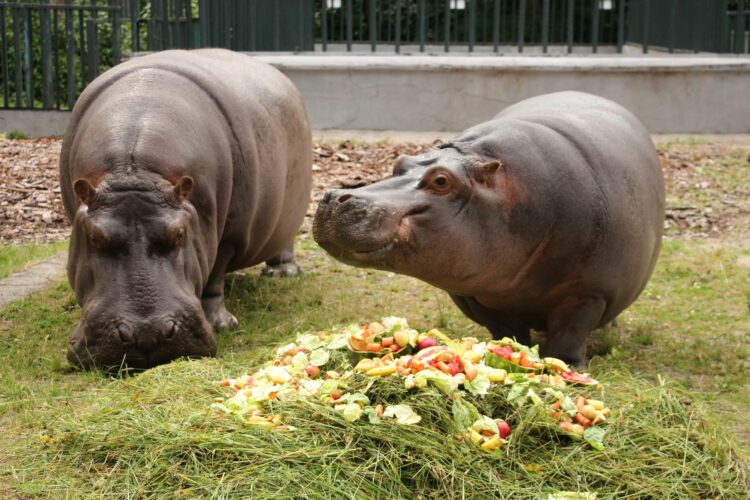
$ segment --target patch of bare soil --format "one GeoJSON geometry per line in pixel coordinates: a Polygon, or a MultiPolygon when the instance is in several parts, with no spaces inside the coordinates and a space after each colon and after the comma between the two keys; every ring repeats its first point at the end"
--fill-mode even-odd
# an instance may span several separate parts
{"type": "MultiPolygon", "coordinates": [[[[667,143],[658,147],[668,193],[665,227],[669,236],[697,238],[713,238],[728,235],[748,238],[750,233],[750,149],[718,144],[667,143]]],[[[38,242],[65,239],[70,232],[61,202],[57,168],[60,146],[59,139],[12,140],[0,139],[0,242],[38,242]]],[[[315,143],[313,151],[313,186],[312,199],[302,231],[309,231],[314,210],[327,188],[358,188],[389,176],[396,158],[401,154],[413,155],[430,148],[430,144],[386,143],[357,144],[347,141],[340,143],[315,143]]]]}

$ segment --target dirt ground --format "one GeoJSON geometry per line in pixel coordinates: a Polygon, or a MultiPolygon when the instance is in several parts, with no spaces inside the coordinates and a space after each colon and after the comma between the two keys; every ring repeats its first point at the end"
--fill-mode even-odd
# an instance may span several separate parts
{"type": "MultiPolygon", "coordinates": [[[[660,143],[658,147],[668,193],[665,227],[667,235],[694,238],[715,238],[727,235],[750,235],[750,147],[740,147],[718,143],[704,143],[698,141],[660,143]]],[[[57,169],[61,143],[59,139],[39,139],[17,140],[0,139],[0,243],[44,242],[68,238],[69,228],[62,206],[57,169]]],[[[303,230],[308,232],[314,208],[327,188],[362,186],[389,176],[394,160],[401,154],[415,154],[430,147],[429,143],[357,143],[345,142],[315,143],[313,154],[313,194],[303,230]]]]}

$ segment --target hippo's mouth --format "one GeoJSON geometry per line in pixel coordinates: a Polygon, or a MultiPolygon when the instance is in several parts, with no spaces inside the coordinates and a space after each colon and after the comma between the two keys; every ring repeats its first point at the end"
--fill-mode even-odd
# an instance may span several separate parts
{"type": "Polygon", "coordinates": [[[345,247],[334,241],[318,241],[321,247],[335,258],[350,265],[369,265],[384,264],[393,251],[397,248],[399,242],[396,238],[388,240],[385,244],[373,248],[356,250],[345,247]]]}

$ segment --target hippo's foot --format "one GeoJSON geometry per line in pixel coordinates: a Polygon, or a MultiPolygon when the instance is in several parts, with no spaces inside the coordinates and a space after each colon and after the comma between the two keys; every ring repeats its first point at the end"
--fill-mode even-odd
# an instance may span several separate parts
{"type": "Polygon", "coordinates": [[[293,261],[280,263],[273,265],[267,263],[265,267],[262,271],[262,276],[277,277],[285,277],[299,275],[303,273],[301,266],[294,260],[293,261]]]}
{"type": "Polygon", "coordinates": [[[541,350],[541,355],[558,358],[578,369],[583,368],[586,363],[586,341],[589,334],[598,324],[606,307],[605,300],[598,298],[588,298],[581,300],[572,300],[557,307],[549,316],[547,338],[541,350]]]}
{"type": "Polygon", "coordinates": [[[204,311],[208,321],[216,332],[233,329],[237,327],[239,323],[236,317],[227,310],[224,304],[223,298],[219,298],[219,300],[207,299],[203,298],[203,303],[204,311]]]}
{"type": "Polygon", "coordinates": [[[281,253],[266,261],[266,266],[262,271],[262,276],[279,277],[285,277],[299,275],[303,273],[301,266],[296,262],[294,258],[293,243],[290,243],[281,253]]]}

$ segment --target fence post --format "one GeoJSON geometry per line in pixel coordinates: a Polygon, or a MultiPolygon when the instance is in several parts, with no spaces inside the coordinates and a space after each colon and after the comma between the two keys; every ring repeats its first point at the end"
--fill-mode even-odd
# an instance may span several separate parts
{"type": "Polygon", "coordinates": [[[626,0],[618,0],[618,24],[617,39],[618,53],[623,53],[624,42],[625,26],[625,8],[626,0]]]}
{"type": "Polygon", "coordinates": [[[518,52],[521,53],[523,52],[525,32],[525,24],[526,4],[526,0],[520,0],[519,11],[518,41],[518,52]]]}
{"type": "Polygon", "coordinates": [[[347,51],[350,52],[352,51],[353,34],[353,21],[352,0],[346,0],[346,27],[347,47],[347,51]]]}
{"type": "Polygon", "coordinates": [[[543,0],[542,23],[542,39],[543,53],[548,53],[549,35],[549,26],[550,8],[550,4],[549,0],[543,0]]]}
{"type": "Polygon", "coordinates": [[[140,0],[131,0],[130,7],[131,28],[132,38],[132,49],[135,53],[140,51],[139,15],[140,5],[140,0]]]}
{"type": "Polygon", "coordinates": [[[593,9],[592,16],[592,53],[598,53],[599,24],[599,0],[592,0],[593,9]]]}
{"type": "Polygon", "coordinates": [[[48,110],[51,106],[52,82],[52,77],[50,69],[51,45],[49,8],[44,8],[39,11],[40,19],[40,27],[41,41],[40,54],[42,86],[41,85],[43,107],[48,110]]]}
{"type": "Polygon", "coordinates": [[[738,54],[744,53],[744,47],[745,17],[744,0],[739,0],[737,3],[737,8],[735,20],[735,31],[734,52],[738,54]]]}
{"type": "Polygon", "coordinates": [[[419,32],[419,36],[420,52],[424,52],[425,46],[426,19],[425,0],[418,0],[418,14],[419,32]]]}
{"type": "Polygon", "coordinates": [[[120,9],[111,12],[112,18],[113,42],[113,65],[116,65],[120,63],[121,55],[121,28],[120,9]]]}
{"type": "Polygon", "coordinates": [[[668,44],[669,42],[668,52],[673,54],[675,46],[675,38],[677,10],[677,4],[674,0],[670,0],[669,23],[669,27],[668,44]]]}
{"type": "Polygon", "coordinates": [[[569,54],[572,53],[573,44],[574,24],[574,14],[575,0],[568,0],[567,19],[567,51],[569,54]]]}
{"type": "Polygon", "coordinates": [[[494,0],[493,3],[493,51],[498,54],[499,48],[499,43],[500,21],[500,0],[494,0]]]}
{"type": "Polygon", "coordinates": [[[401,35],[401,0],[396,0],[396,8],[395,31],[395,52],[398,53],[400,52],[401,35]]]}
{"type": "Polygon", "coordinates": [[[75,43],[73,19],[73,11],[66,8],[65,13],[66,49],[67,87],[67,102],[69,109],[73,108],[76,98],[75,65],[75,43]]]}
{"type": "Polygon", "coordinates": [[[649,27],[650,15],[650,0],[644,0],[643,23],[643,35],[642,50],[644,54],[648,53],[649,33],[650,25],[649,27]]]}
{"type": "Polygon", "coordinates": [[[9,83],[8,58],[7,56],[8,52],[7,47],[8,49],[5,23],[6,25],[5,6],[0,5],[0,50],[2,50],[2,62],[3,84],[3,108],[10,108],[9,83]]]}
{"type": "Polygon", "coordinates": [[[376,0],[368,0],[368,27],[371,49],[372,53],[376,51],[377,29],[376,6],[376,0]]]}
{"type": "Polygon", "coordinates": [[[444,51],[447,53],[450,49],[450,32],[451,28],[450,9],[451,5],[450,4],[451,0],[445,0],[444,4],[445,6],[444,32],[444,51]]]}
{"type": "Polygon", "coordinates": [[[25,72],[24,78],[25,82],[26,105],[29,109],[33,108],[34,101],[33,88],[33,84],[32,80],[33,76],[32,45],[31,20],[31,10],[27,7],[23,7],[24,21],[24,46],[25,62],[24,66],[25,72]]]}
{"type": "Polygon", "coordinates": [[[473,52],[476,39],[476,6],[477,0],[470,0],[469,9],[469,27],[468,46],[469,52],[473,52]]]}
{"type": "MultiPolygon", "coordinates": [[[[97,18],[89,18],[86,23],[87,35],[87,62],[88,70],[86,82],[89,83],[97,77],[99,72],[99,52],[98,33],[97,18]]],[[[96,15],[98,11],[94,10],[94,15],[96,15]]]]}

